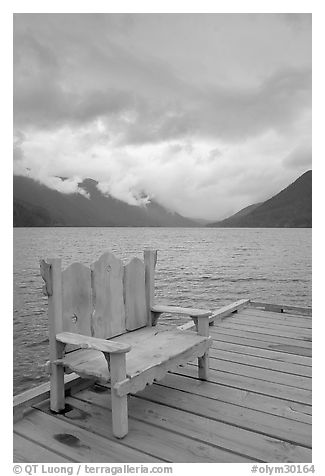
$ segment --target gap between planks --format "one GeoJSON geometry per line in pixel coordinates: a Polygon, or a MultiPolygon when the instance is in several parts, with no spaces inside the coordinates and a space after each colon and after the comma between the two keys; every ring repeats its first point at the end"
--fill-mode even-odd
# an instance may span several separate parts
{"type": "Polygon", "coordinates": [[[271,344],[278,344],[291,345],[307,349],[311,349],[311,336],[309,340],[297,339],[285,337],[275,336],[265,334],[249,330],[240,330],[232,329],[228,328],[222,324],[210,330],[210,335],[214,338],[215,336],[226,335],[238,337],[244,337],[248,338],[252,340],[256,340],[271,344]]]}
{"type": "Polygon", "coordinates": [[[51,413],[49,409],[49,403],[47,399],[46,403],[48,410],[46,413],[38,409],[37,405],[44,405],[44,402],[37,404],[32,411],[19,422],[15,426],[15,432],[20,435],[28,438],[36,443],[42,440],[42,446],[46,445],[50,449],[60,453],[71,461],[72,460],[79,462],[101,462],[122,463],[126,461],[124,460],[138,462],[160,462],[164,460],[136,450],[124,445],[117,438],[112,438],[109,445],[107,445],[107,439],[97,434],[75,424],[73,420],[63,419],[51,413]]]}
{"type": "MultiPolygon", "coordinates": [[[[270,396],[293,402],[311,405],[311,392],[304,389],[300,389],[283,385],[278,383],[276,384],[265,381],[226,372],[210,369],[209,376],[209,382],[213,382],[239,389],[270,396]]],[[[173,372],[175,374],[185,375],[196,379],[196,368],[192,364],[187,366],[173,372]]]]}
{"type": "Polygon", "coordinates": [[[305,423],[311,423],[311,405],[293,402],[289,402],[283,399],[253,392],[241,389],[237,389],[213,382],[202,382],[189,376],[178,374],[169,374],[163,380],[154,384],[162,387],[166,387],[201,396],[215,400],[233,404],[244,408],[248,408],[268,414],[275,415],[305,423]]]}
{"type": "MultiPolygon", "coordinates": [[[[224,360],[213,357],[210,356],[210,369],[218,370],[238,375],[250,377],[260,380],[276,383],[296,388],[302,388],[307,390],[311,390],[311,384],[312,386],[311,378],[282,372],[281,371],[262,368],[251,366],[244,363],[233,362],[228,360],[224,360]]],[[[191,362],[190,361],[188,365],[197,365],[191,362]]]]}
{"type": "Polygon", "coordinates": [[[302,316],[303,317],[307,317],[305,316],[311,317],[312,313],[312,307],[303,307],[290,305],[280,304],[268,303],[253,301],[249,300],[249,305],[246,307],[257,309],[261,311],[268,312],[273,312],[277,314],[292,314],[298,317],[302,316]]]}
{"type": "Polygon", "coordinates": [[[252,332],[256,332],[266,335],[264,336],[270,335],[290,338],[298,340],[311,339],[311,329],[301,329],[297,330],[297,328],[293,329],[283,326],[278,326],[276,327],[271,324],[268,326],[262,326],[257,322],[243,322],[239,319],[228,319],[227,321],[223,321],[222,324],[216,326],[216,328],[224,328],[231,329],[244,330],[252,332]]]}
{"type": "Polygon", "coordinates": [[[209,352],[210,358],[237,363],[241,363],[254,368],[271,370],[276,371],[283,373],[311,378],[312,376],[312,371],[311,367],[298,364],[290,363],[263,357],[254,356],[227,350],[221,350],[214,348],[210,348],[209,352]]]}
{"type": "Polygon", "coordinates": [[[213,400],[206,397],[166,387],[163,392],[159,386],[152,386],[132,396],[134,397],[168,406],[173,408],[221,422],[251,431],[283,440],[309,448],[311,447],[311,422],[308,423],[294,420],[290,420],[282,416],[272,415],[245,407],[245,411],[243,411],[243,407],[225,402],[213,400]]]}
{"type": "MultiPolygon", "coordinates": [[[[142,398],[136,395],[132,395],[129,400],[130,415],[137,419],[143,419],[154,425],[165,427],[178,433],[185,434],[191,438],[217,445],[225,449],[239,452],[246,455],[251,458],[262,459],[264,451],[269,451],[271,447],[282,445],[287,448],[287,450],[295,448],[300,452],[302,450],[308,454],[309,450],[303,446],[296,443],[289,443],[278,438],[274,438],[268,434],[263,434],[228,423],[202,416],[194,413],[190,413],[182,409],[174,408],[147,400],[144,402],[142,398]]],[[[77,394],[76,398],[105,408],[107,404],[107,395],[102,394],[98,394],[93,395],[90,390],[77,394]]],[[[278,458],[279,454],[271,456],[278,458]]]]}
{"type": "Polygon", "coordinates": [[[300,347],[300,346],[268,342],[256,339],[249,338],[241,336],[237,336],[220,333],[221,334],[216,333],[212,334],[213,340],[212,348],[218,348],[219,342],[242,345],[251,347],[255,349],[257,348],[271,351],[284,353],[291,354],[296,356],[309,357],[311,358],[312,354],[311,348],[300,347]]]}
{"type": "MultiPolygon", "coordinates": [[[[137,411],[135,415],[129,414],[129,433],[120,443],[128,448],[135,449],[165,461],[176,462],[249,462],[255,460],[244,455],[201,441],[200,442],[186,434],[178,433],[159,425],[148,422],[146,418],[138,418],[137,411]]],[[[112,434],[111,402],[110,397],[107,393],[107,388],[105,388],[106,393],[97,395],[91,392],[95,400],[89,401],[81,397],[70,397],[67,401],[72,409],[73,416],[71,422],[77,426],[106,438],[109,442],[115,440],[112,434]],[[95,401],[97,397],[102,400],[102,404],[98,405],[95,401]]],[[[41,411],[48,412],[48,406],[44,403],[37,405],[41,411]]],[[[66,415],[56,415],[58,419],[64,420],[68,418],[66,415]]]]}
{"type": "Polygon", "coordinates": [[[250,345],[243,345],[243,343],[235,343],[224,341],[214,339],[214,341],[210,349],[216,350],[229,351],[239,354],[244,359],[246,355],[254,357],[259,357],[268,360],[294,364],[299,366],[306,367],[311,371],[312,359],[311,357],[303,356],[291,353],[274,350],[262,347],[257,347],[250,345]]]}
{"type": "Polygon", "coordinates": [[[14,431],[13,436],[13,463],[35,463],[36,461],[39,463],[65,463],[72,462],[77,463],[77,461],[72,460],[61,454],[54,451],[38,442],[36,443],[32,440],[27,437],[22,436],[14,431]]]}
{"type": "Polygon", "coordinates": [[[300,318],[296,319],[283,316],[284,317],[278,317],[270,316],[269,313],[255,313],[247,309],[243,309],[240,313],[227,316],[223,321],[229,321],[235,319],[244,321],[247,320],[251,320],[255,322],[261,321],[267,323],[268,325],[289,326],[294,329],[296,328],[307,329],[312,329],[312,318],[304,319],[300,318]]]}

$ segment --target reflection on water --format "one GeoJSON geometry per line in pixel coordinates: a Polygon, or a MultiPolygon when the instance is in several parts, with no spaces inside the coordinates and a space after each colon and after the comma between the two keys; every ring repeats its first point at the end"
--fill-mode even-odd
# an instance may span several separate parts
{"type": "Polygon", "coordinates": [[[158,228],[21,228],[14,231],[14,392],[18,393],[48,379],[43,367],[48,357],[47,322],[46,308],[47,300],[42,294],[42,281],[39,271],[39,259],[61,257],[65,268],[75,260],[89,265],[108,249],[127,262],[134,255],[141,257],[144,247],[159,249],[156,278],[156,301],[177,305],[201,307],[214,309],[240,298],[305,306],[311,306],[311,229],[220,229],[196,228],[192,229],[158,228]]]}

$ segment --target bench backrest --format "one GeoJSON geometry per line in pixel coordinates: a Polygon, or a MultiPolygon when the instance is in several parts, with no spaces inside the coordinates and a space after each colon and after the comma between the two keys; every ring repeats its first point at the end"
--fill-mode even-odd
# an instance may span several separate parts
{"type": "Polygon", "coordinates": [[[151,315],[150,308],[153,303],[154,285],[154,270],[157,258],[157,252],[153,250],[144,250],[144,261],[136,257],[131,260],[128,264],[124,265],[122,261],[109,252],[104,253],[100,258],[89,267],[79,263],[74,263],[61,272],[61,259],[49,259],[41,262],[41,273],[45,283],[44,290],[49,299],[49,320],[50,336],[59,332],[72,332],[89,336],[107,339],[151,324],[151,315]]]}

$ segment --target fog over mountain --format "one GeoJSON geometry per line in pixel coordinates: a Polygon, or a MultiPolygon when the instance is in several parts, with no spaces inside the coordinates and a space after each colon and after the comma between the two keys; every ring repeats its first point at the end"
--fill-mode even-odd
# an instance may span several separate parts
{"type": "Polygon", "coordinates": [[[198,223],[166,209],[157,203],[153,201],[143,205],[130,205],[125,202],[103,194],[97,187],[97,182],[91,179],[85,180],[78,185],[85,193],[73,193],[67,194],[49,188],[30,178],[19,176],[14,176],[13,188],[14,204],[14,226],[18,227],[45,226],[79,226],[83,227],[92,226],[170,226],[186,227],[198,226],[198,223]]]}
{"type": "Polygon", "coordinates": [[[251,204],[265,201],[311,167],[311,14],[223,14],[219,13],[199,14],[30,14],[14,13],[14,174],[34,179],[54,191],[85,196],[85,191],[79,184],[88,178],[94,179],[102,193],[133,206],[145,204],[148,196],[155,202],[182,215],[214,221],[220,220],[251,204]]]}

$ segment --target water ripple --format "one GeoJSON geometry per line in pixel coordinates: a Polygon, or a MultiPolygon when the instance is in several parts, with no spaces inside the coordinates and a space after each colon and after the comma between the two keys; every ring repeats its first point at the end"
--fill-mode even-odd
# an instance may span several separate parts
{"type": "Polygon", "coordinates": [[[111,250],[126,262],[133,256],[142,257],[144,247],[159,249],[156,276],[156,300],[168,304],[215,309],[243,297],[257,300],[304,306],[311,306],[311,229],[211,229],[113,228],[14,228],[14,323],[14,392],[19,392],[48,379],[42,366],[48,359],[47,299],[42,293],[43,282],[39,273],[39,260],[48,257],[62,257],[64,268],[76,260],[90,266],[105,250],[111,250]]]}

